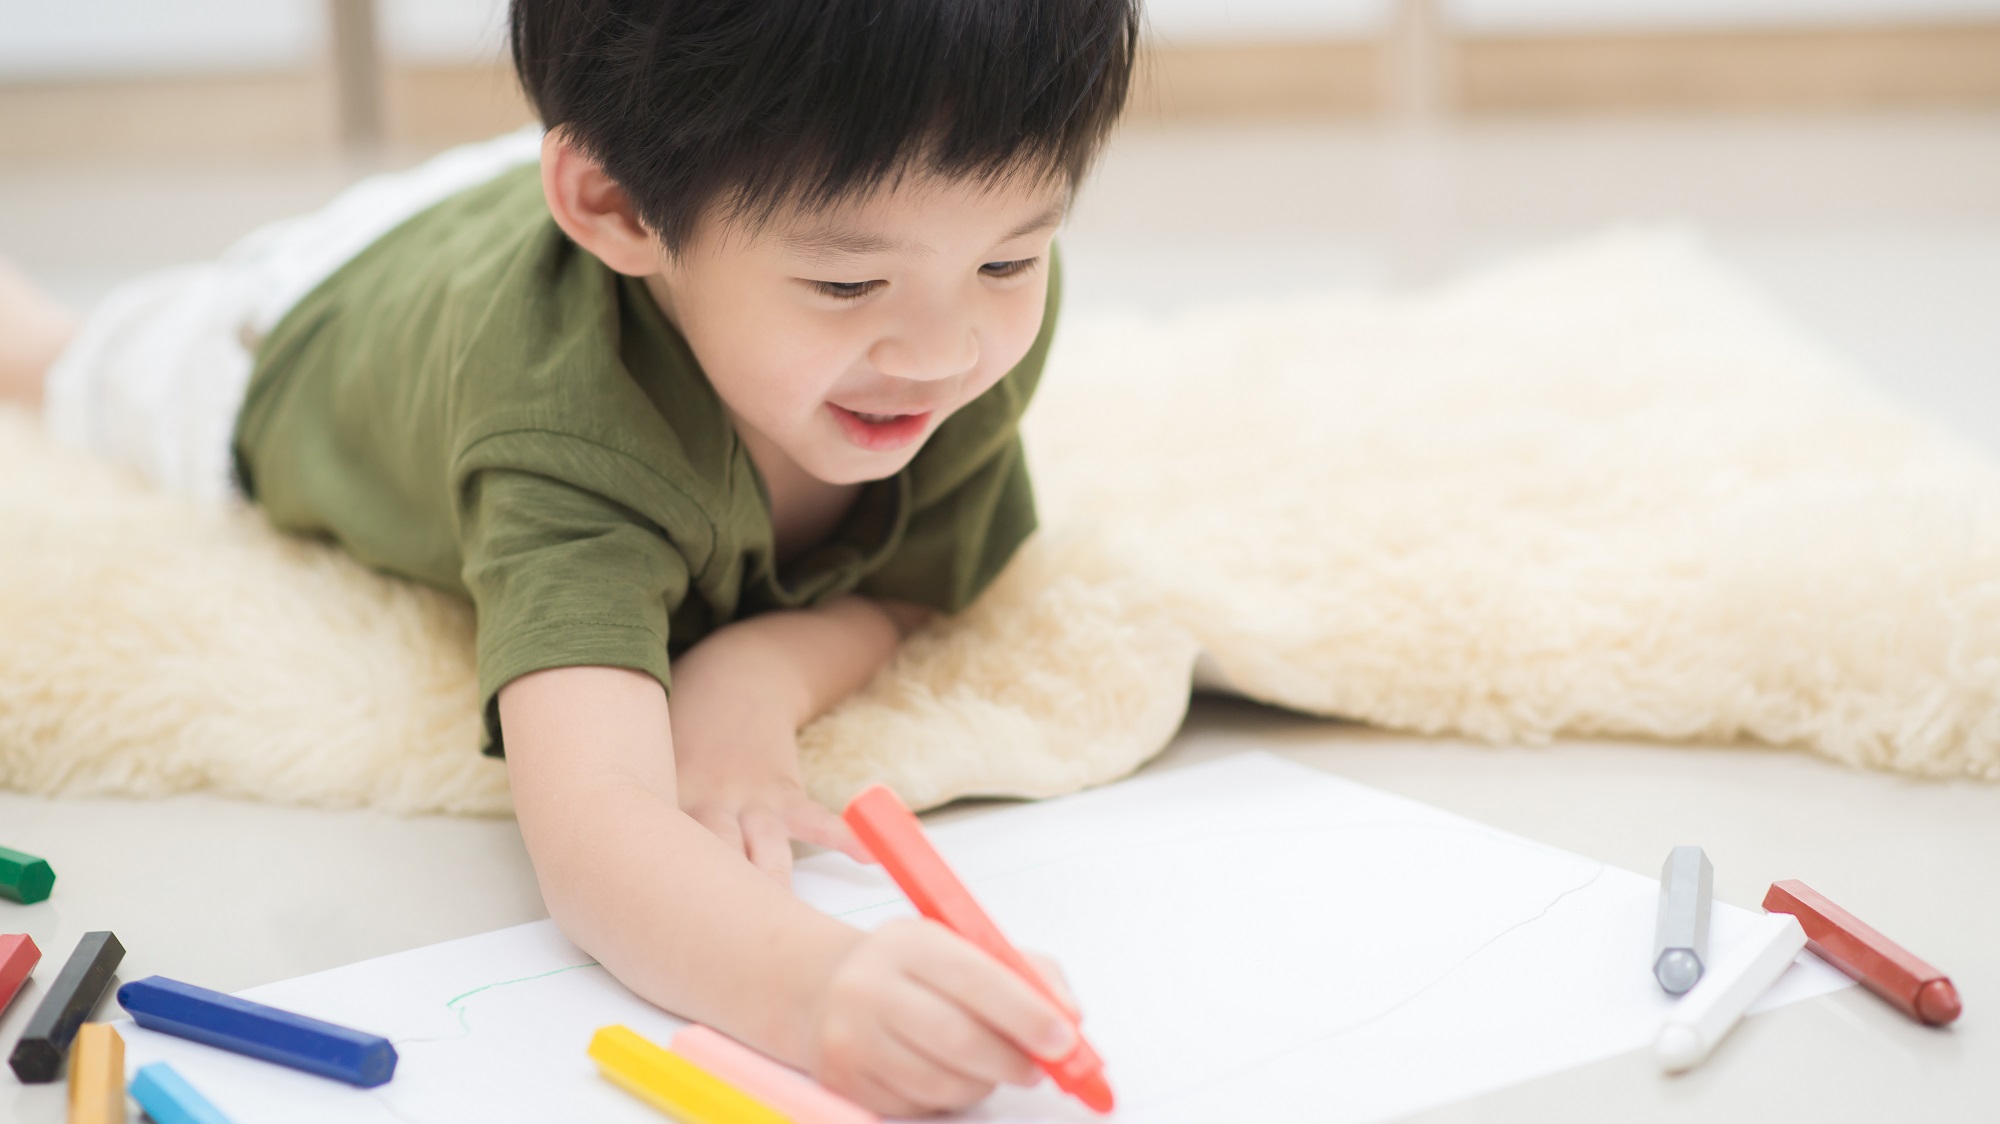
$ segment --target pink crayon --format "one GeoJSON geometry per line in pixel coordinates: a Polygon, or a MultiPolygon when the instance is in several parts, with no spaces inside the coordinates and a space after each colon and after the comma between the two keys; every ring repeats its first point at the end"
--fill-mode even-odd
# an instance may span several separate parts
{"type": "Polygon", "coordinates": [[[689,1025],[674,1034],[670,1049],[745,1094],[800,1124],[879,1124],[879,1117],[827,1090],[798,1073],[706,1026],[689,1025]]]}

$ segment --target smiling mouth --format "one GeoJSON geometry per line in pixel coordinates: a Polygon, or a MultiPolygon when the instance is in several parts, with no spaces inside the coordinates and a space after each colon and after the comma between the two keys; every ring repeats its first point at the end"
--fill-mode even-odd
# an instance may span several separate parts
{"type": "Polygon", "coordinates": [[[848,439],[862,449],[880,452],[902,448],[922,438],[933,414],[930,410],[912,414],[900,413],[879,414],[856,411],[828,402],[828,407],[848,439]]]}

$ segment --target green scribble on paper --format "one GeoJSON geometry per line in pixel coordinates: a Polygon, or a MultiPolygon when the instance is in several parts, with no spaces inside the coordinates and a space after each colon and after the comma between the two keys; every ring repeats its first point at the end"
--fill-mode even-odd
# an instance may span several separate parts
{"type": "Polygon", "coordinates": [[[465,992],[446,1001],[445,1006],[456,1013],[462,1031],[469,1036],[470,1030],[466,1009],[461,1004],[470,998],[483,992],[507,986],[546,978],[579,969],[598,966],[597,961],[589,961],[579,964],[565,966],[527,976],[485,984],[465,992]]]}

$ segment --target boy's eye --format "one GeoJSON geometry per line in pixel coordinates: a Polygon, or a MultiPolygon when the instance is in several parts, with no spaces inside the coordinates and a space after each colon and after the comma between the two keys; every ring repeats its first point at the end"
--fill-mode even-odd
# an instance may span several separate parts
{"type": "MultiPolygon", "coordinates": [[[[880,280],[851,282],[841,281],[807,280],[807,284],[821,294],[837,300],[849,301],[856,300],[873,292],[886,283],[880,280]]],[[[989,277],[1003,279],[1017,276],[1030,270],[1040,263],[1039,256],[1030,258],[986,263],[979,268],[982,274],[989,277]]]]}
{"type": "Polygon", "coordinates": [[[1012,277],[1032,269],[1040,261],[1037,257],[1016,260],[984,263],[980,271],[989,277],[1002,278],[1012,277]]]}
{"type": "Polygon", "coordinates": [[[812,280],[807,283],[824,295],[841,300],[853,300],[865,296],[884,283],[877,280],[854,282],[845,282],[812,280]]]}

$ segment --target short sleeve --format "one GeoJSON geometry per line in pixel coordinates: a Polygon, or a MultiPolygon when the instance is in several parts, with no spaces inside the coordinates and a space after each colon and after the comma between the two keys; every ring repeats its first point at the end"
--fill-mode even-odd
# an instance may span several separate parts
{"type": "Polygon", "coordinates": [[[638,514],[594,493],[531,472],[485,468],[466,477],[461,498],[463,582],[476,608],[478,673],[485,752],[499,757],[504,751],[496,694],[509,681],[535,671],[572,666],[615,666],[646,672],[670,690],[669,617],[688,593],[689,569],[682,555],[661,531],[638,514]]]}

